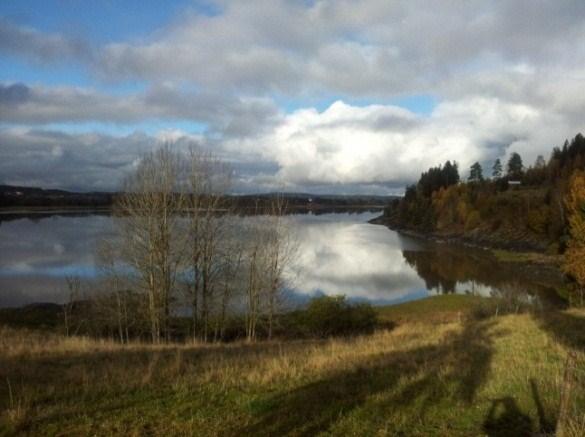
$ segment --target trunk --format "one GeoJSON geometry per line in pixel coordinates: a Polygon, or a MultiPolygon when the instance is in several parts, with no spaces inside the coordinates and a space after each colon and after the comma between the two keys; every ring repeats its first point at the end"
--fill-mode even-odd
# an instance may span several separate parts
{"type": "Polygon", "coordinates": [[[203,341],[207,342],[208,338],[208,294],[207,287],[208,285],[206,277],[206,273],[204,273],[202,283],[202,313],[203,335],[203,341]]]}
{"type": "Polygon", "coordinates": [[[69,337],[69,322],[68,315],[67,304],[66,304],[63,306],[64,316],[65,333],[66,337],[69,337]]]}
{"type": "Polygon", "coordinates": [[[563,437],[568,435],[566,427],[567,427],[567,423],[570,417],[570,412],[571,400],[575,376],[574,377],[576,354],[570,351],[566,361],[560,400],[559,413],[556,430],[556,436],[563,437]]]}
{"type": "Polygon", "coordinates": [[[220,320],[219,319],[220,327],[220,339],[222,340],[224,339],[225,325],[226,316],[228,300],[229,298],[229,287],[227,283],[227,281],[224,285],[224,290],[221,307],[220,320]]]}
{"type": "Polygon", "coordinates": [[[278,291],[278,252],[275,255],[274,263],[272,267],[272,277],[270,294],[269,299],[269,316],[268,339],[271,340],[273,332],[273,322],[276,304],[276,295],[278,291]]]}
{"type": "Polygon", "coordinates": [[[119,291],[116,292],[117,308],[117,315],[118,329],[118,333],[120,340],[121,343],[124,343],[123,327],[122,320],[122,305],[119,291]]]}
{"type": "Polygon", "coordinates": [[[247,341],[253,341],[255,334],[256,305],[255,301],[256,287],[256,279],[255,274],[256,264],[256,248],[253,253],[250,265],[249,277],[248,286],[248,298],[247,331],[247,341]]]}
{"type": "Polygon", "coordinates": [[[158,324],[157,307],[155,286],[152,271],[149,276],[150,285],[149,296],[149,310],[151,329],[151,334],[153,343],[158,343],[160,336],[158,324]]]}
{"type": "Polygon", "coordinates": [[[199,309],[198,306],[199,284],[199,276],[196,272],[193,287],[192,313],[192,320],[193,338],[194,340],[198,338],[198,313],[199,309]]]}

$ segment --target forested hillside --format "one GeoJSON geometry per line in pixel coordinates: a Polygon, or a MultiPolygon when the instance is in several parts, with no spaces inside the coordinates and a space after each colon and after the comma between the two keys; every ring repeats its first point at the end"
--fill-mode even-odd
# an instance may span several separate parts
{"type": "Polygon", "coordinates": [[[443,165],[430,169],[421,175],[417,184],[407,187],[404,198],[393,201],[385,210],[384,221],[391,227],[444,236],[452,236],[492,246],[545,251],[556,254],[564,251],[569,238],[567,205],[566,198],[571,178],[577,170],[585,168],[585,138],[580,133],[571,141],[566,141],[563,146],[554,148],[548,161],[540,155],[533,165],[525,166],[520,155],[513,153],[508,162],[503,164],[498,158],[489,169],[483,169],[479,163],[473,164],[469,170],[459,169],[456,163],[448,161],[443,165]]]}

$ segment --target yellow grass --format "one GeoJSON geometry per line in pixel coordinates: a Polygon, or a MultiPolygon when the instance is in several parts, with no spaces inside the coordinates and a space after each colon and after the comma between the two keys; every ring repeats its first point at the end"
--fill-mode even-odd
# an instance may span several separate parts
{"type": "Polygon", "coordinates": [[[468,318],[432,323],[427,316],[419,321],[411,317],[393,330],[351,339],[218,345],[176,344],[156,346],[138,343],[125,345],[83,338],[70,338],[4,328],[0,331],[0,434],[51,435],[131,435],[152,434],[185,435],[381,435],[477,435],[510,429],[516,432],[551,432],[557,423],[560,398],[566,386],[565,367],[569,351],[576,353],[577,363],[570,389],[571,409],[565,428],[568,435],[578,435],[584,431],[585,356],[578,330],[585,326],[585,312],[575,310],[544,318],[538,315],[514,315],[477,321],[468,318]]]}

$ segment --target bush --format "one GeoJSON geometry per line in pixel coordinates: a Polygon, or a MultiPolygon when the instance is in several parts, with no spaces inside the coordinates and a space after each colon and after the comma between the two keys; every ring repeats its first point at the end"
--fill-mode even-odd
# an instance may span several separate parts
{"type": "Polygon", "coordinates": [[[375,311],[370,304],[364,303],[354,305],[350,305],[346,300],[345,296],[323,296],[312,299],[304,313],[304,322],[308,336],[314,336],[323,338],[331,336],[336,336],[360,334],[372,332],[376,325],[377,320],[375,311]]]}
{"type": "Polygon", "coordinates": [[[479,212],[475,210],[472,210],[468,215],[464,225],[465,229],[465,231],[469,231],[474,229],[478,227],[481,223],[481,220],[479,212]]]}

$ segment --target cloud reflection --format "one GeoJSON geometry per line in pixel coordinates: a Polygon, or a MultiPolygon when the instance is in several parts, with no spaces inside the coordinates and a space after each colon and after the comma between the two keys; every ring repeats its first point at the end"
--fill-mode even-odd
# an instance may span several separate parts
{"type": "MultiPolygon", "coordinates": [[[[498,263],[483,252],[466,248],[436,245],[400,235],[384,227],[366,223],[377,213],[345,214],[295,215],[289,217],[298,252],[288,272],[292,300],[302,302],[317,294],[344,295],[353,300],[366,300],[374,304],[396,303],[439,293],[474,293],[486,296],[508,290],[520,277],[532,293],[545,287],[555,287],[556,280],[544,272],[524,271],[516,266],[498,263]]],[[[18,306],[34,302],[64,302],[67,296],[65,276],[80,276],[88,286],[97,273],[94,257],[98,240],[113,231],[112,217],[95,215],[76,216],[72,215],[34,216],[0,222],[0,307],[18,306]]]]}
{"type": "Polygon", "coordinates": [[[403,245],[413,245],[385,227],[367,224],[367,220],[376,214],[344,215],[343,219],[336,213],[323,217],[300,217],[295,220],[295,233],[298,240],[298,256],[290,271],[297,292],[307,294],[345,295],[349,298],[369,300],[374,303],[386,303],[409,299],[419,295],[426,290],[425,284],[412,267],[407,264],[402,255],[403,245]]]}

